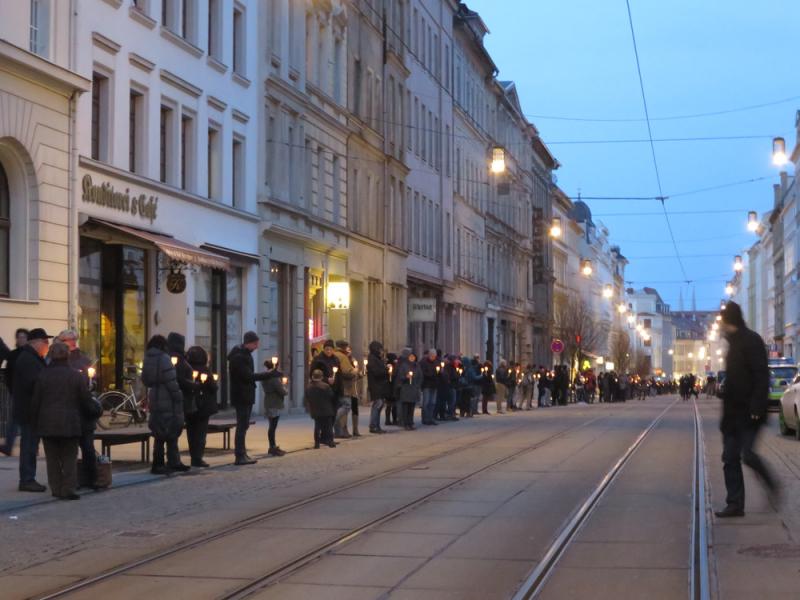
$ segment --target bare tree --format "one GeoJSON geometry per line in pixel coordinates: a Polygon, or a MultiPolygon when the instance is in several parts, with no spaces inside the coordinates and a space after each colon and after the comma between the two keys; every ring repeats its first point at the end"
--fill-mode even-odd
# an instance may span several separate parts
{"type": "Polygon", "coordinates": [[[652,364],[651,357],[644,352],[638,352],[636,358],[636,374],[642,377],[649,377],[651,374],[652,364]]]}
{"type": "Polygon", "coordinates": [[[554,322],[554,332],[564,343],[565,347],[564,354],[569,358],[571,366],[584,352],[597,353],[604,349],[608,336],[608,328],[596,321],[587,303],[580,296],[573,296],[555,306],[554,322]]]}
{"type": "Polygon", "coordinates": [[[633,363],[632,356],[633,350],[630,342],[630,338],[627,332],[623,329],[619,327],[614,330],[613,335],[611,349],[611,358],[614,363],[615,370],[620,373],[628,373],[633,363]]]}

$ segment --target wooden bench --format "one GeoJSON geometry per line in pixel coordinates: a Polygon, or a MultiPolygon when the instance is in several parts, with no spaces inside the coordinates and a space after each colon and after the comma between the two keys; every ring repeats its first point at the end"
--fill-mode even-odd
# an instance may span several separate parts
{"type": "Polygon", "coordinates": [[[138,427],[130,427],[126,428],[105,430],[99,430],[95,432],[94,439],[101,441],[101,453],[110,458],[111,456],[111,446],[137,443],[141,443],[141,462],[145,463],[149,463],[150,459],[150,439],[152,434],[149,429],[138,427]]]}
{"type": "MultiPolygon", "coordinates": [[[[208,427],[208,433],[223,433],[223,450],[231,450],[231,429],[236,427],[236,419],[210,419],[208,427]]],[[[256,420],[251,420],[249,425],[254,425],[256,420]]]]}

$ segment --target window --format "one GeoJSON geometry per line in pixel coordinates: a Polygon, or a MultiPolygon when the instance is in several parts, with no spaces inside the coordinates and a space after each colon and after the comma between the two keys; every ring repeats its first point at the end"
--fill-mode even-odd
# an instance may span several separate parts
{"type": "Polygon", "coordinates": [[[160,125],[159,138],[160,154],[159,171],[160,181],[164,183],[174,183],[175,152],[174,141],[174,111],[170,106],[162,105],[160,112],[160,125]]]}
{"type": "Polygon", "coordinates": [[[340,161],[338,156],[334,155],[332,159],[332,183],[333,187],[332,200],[332,219],[334,223],[338,225],[340,220],[341,206],[340,207],[341,200],[340,161]]]}
{"type": "Polygon", "coordinates": [[[245,193],[244,152],[244,140],[240,138],[235,137],[232,144],[232,166],[233,186],[232,191],[233,205],[238,208],[242,208],[244,204],[245,193]]]}
{"type": "Polygon", "coordinates": [[[108,127],[109,117],[109,81],[107,77],[94,71],[92,81],[92,112],[91,135],[91,157],[96,160],[102,160],[107,161],[109,158],[108,127]]]}
{"type": "Polygon", "coordinates": [[[47,57],[49,50],[48,46],[49,36],[49,0],[30,0],[29,50],[34,53],[41,56],[47,57]]]}
{"type": "Polygon", "coordinates": [[[145,130],[144,115],[144,95],[136,90],[131,89],[129,96],[129,171],[133,173],[142,173],[144,169],[143,151],[145,146],[144,141],[145,130]]]}
{"type": "Polygon", "coordinates": [[[0,297],[8,297],[10,294],[10,243],[11,236],[10,223],[10,193],[8,179],[2,164],[0,164],[0,297]]]}
{"type": "Polygon", "coordinates": [[[359,116],[363,116],[361,112],[363,104],[362,97],[362,83],[363,75],[361,62],[359,58],[354,58],[353,81],[353,103],[354,101],[353,112],[359,116]]]}
{"type": "Polygon", "coordinates": [[[195,191],[194,177],[195,153],[196,138],[195,129],[195,122],[193,116],[184,113],[181,118],[181,161],[180,184],[181,188],[190,191],[195,191]]]}
{"type": "Polygon", "coordinates": [[[342,92],[342,63],[344,55],[344,45],[342,39],[337,36],[334,42],[333,71],[333,96],[335,100],[341,104],[343,104],[344,100],[342,92]]]}
{"type": "Polygon", "coordinates": [[[244,12],[238,8],[234,8],[233,17],[233,68],[234,72],[244,76],[245,70],[245,60],[246,40],[244,12]]]}
{"type": "Polygon", "coordinates": [[[221,197],[221,133],[219,129],[213,126],[208,128],[207,155],[207,172],[208,198],[219,201],[221,197]]]}
{"type": "Polygon", "coordinates": [[[216,60],[222,61],[222,33],[221,29],[222,23],[221,0],[209,0],[208,7],[208,54],[216,60]]]}

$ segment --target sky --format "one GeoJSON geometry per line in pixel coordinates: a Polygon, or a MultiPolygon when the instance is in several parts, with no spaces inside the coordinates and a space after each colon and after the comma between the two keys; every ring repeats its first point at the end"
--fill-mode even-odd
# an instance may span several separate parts
{"type": "MultiPolygon", "coordinates": [[[[630,287],[653,286],[676,311],[681,293],[688,311],[694,289],[698,309],[715,309],[724,295],[724,283],[732,277],[733,258],[751,246],[756,236],[746,230],[747,211],[754,210],[761,215],[773,206],[772,186],[779,181],[779,169],[771,164],[772,137],[784,136],[789,154],[796,143],[795,114],[800,107],[799,46],[795,33],[800,19],[800,3],[796,0],[629,0],[654,139],[697,137],[757,136],[751,139],[655,142],[655,153],[663,191],[666,207],[683,268],[679,262],[659,200],[587,200],[596,221],[604,223],[630,263],[625,273],[630,287]],[[771,106],[695,118],[663,119],[669,117],[724,111],[766,104],[771,106]],[[684,196],[677,194],[753,179],[757,181],[684,196]]],[[[467,5],[481,15],[491,32],[484,41],[499,70],[498,79],[515,81],[523,110],[561,164],[556,173],[559,185],[569,196],[659,197],[650,143],[564,143],[568,142],[649,139],[625,0],[467,0],[467,5]],[[618,120],[600,122],[574,119],[618,120]]]]}

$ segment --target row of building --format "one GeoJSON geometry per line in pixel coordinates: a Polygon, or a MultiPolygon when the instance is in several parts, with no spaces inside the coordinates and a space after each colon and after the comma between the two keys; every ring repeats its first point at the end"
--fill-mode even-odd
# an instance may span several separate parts
{"type": "MultiPolygon", "coordinates": [[[[359,357],[373,338],[395,351],[407,345],[537,364],[553,363],[554,313],[572,297],[580,294],[608,334],[623,321],[604,291],[609,284],[616,298],[623,297],[625,259],[582,201],[574,203],[553,184],[558,163],[522,111],[514,82],[504,81],[483,43],[488,27],[465,3],[447,0],[25,0],[4,7],[0,27],[0,335],[8,339],[19,326],[78,329],[83,349],[97,359],[101,388],[120,386],[129,369],[140,361],[149,335],[176,331],[209,350],[215,371],[224,372],[225,356],[246,330],[255,329],[263,338],[261,358],[277,356],[293,381],[304,381],[311,348],[325,338],[348,339],[359,357]],[[577,273],[587,259],[595,268],[592,278],[577,273]],[[557,220],[564,234],[554,240],[550,234],[557,220]]],[[[593,352],[609,354],[612,335],[606,335],[593,352]]],[[[292,406],[301,406],[301,386],[292,386],[292,406]]]]}

